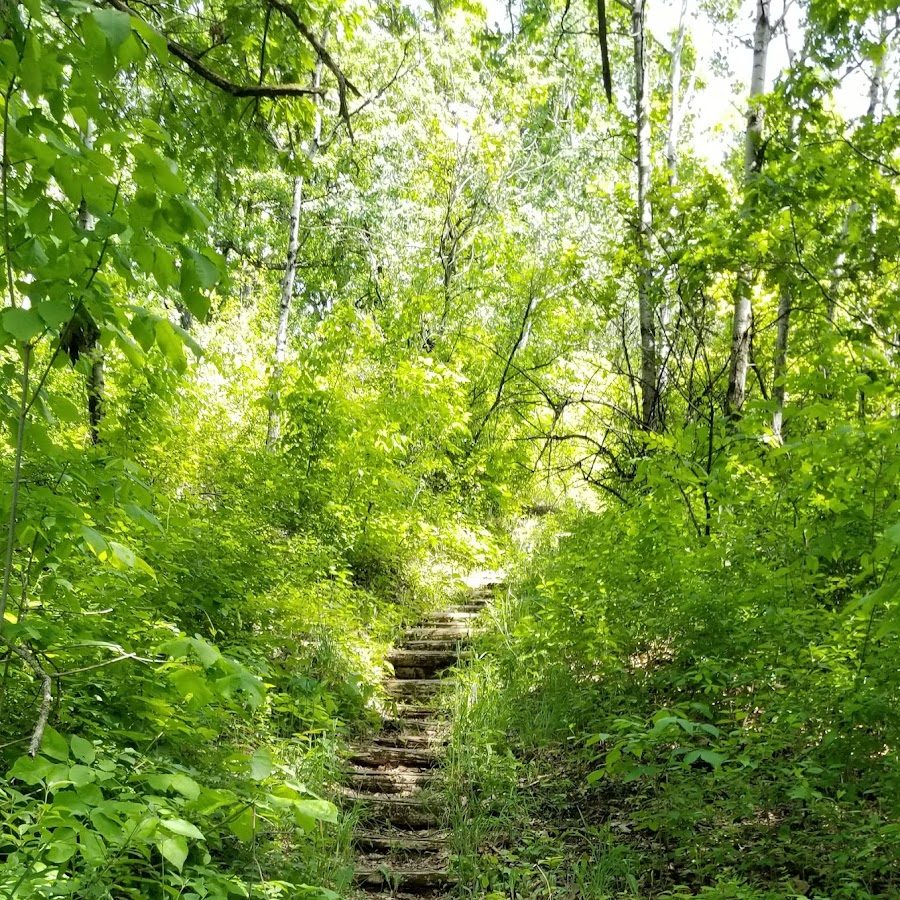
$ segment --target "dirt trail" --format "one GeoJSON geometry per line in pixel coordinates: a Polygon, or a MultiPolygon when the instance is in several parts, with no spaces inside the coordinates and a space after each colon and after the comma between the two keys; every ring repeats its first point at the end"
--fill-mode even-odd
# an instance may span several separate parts
{"type": "Polygon", "coordinates": [[[478,573],[470,577],[471,594],[462,605],[428,615],[421,623],[407,629],[402,642],[387,656],[394,668],[394,677],[384,682],[394,706],[378,735],[351,753],[348,799],[361,804],[361,819],[354,838],[357,851],[356,896],[360,898],[443,898],[455,881],[451,868],[449,835],[443,827],[440,782],[440,762],[449,727],[442,703],[453,681],[442,676],[466,656],[480,616],[501,580],[497,573],[478,573]]]}

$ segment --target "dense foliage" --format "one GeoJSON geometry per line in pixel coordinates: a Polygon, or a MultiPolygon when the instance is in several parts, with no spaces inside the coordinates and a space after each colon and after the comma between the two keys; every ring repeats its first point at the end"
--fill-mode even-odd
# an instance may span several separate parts
{"type": "Polygon", "coordinates": [[[3,571],[0,593],[0,896],[95,898],[339,897],[349,894],[353,814],[335,804],[344,748],[376,718],[385,652],[398,627],[456,590],[461,573],[505,560],[513,580],[480,656],[460,676],[447,781],[463,896],[679,897],[864,899],[900,892],[900,683],[896,647],[900,616],[897,378],[900,218],[895,9],[880,0],[741,5],[526,2],[488,13],[477,3],[342,3],[29,0],[0,8],[2,385],[3,571]],[[711,121],[707,108],[724,91],[748,116],[711,121]],[[780,72],[765,56],[783,42],[790,48],[780,72]]]}

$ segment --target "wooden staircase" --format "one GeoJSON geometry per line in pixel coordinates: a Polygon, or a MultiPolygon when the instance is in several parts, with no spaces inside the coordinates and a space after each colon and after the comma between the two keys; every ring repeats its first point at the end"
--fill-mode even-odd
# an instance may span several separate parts
{"type": "Polygon", "coordinates": [[[395,675],[384,684],[393,706],[391,715],[385,718],[382,731],[363,746],[354,748],[348,760],[350,767],[346,799],[359,804],[361,821],[354,838],[357,855],[354,895],[360,898],[441,898],[456,881],[451,870],[449,836],[442,826],[440,763],[448,726],[441,707],[453,680],[442,677],[467,656],[471,639],[477,631],[477,621],[500,582],[497,576],[487,573],[472,578],[472,593],[462,605],[426,616],[421,623],[407,629],[403,641],[387,656],[395,675]]]}

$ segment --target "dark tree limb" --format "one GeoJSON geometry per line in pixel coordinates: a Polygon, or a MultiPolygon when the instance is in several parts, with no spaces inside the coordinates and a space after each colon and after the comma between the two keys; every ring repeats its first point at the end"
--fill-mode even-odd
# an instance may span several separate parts
{"type": "MultiPolygon", "coordinates": [[[[186,64],[189,69],[204,80],[231,96],[238,98],[274,98],[309,96],[323,96],[323,91],[292,83],[246,85],[235,83],[207,66],[196,53],[177,42],[161,34],[171,54],[186,64]]],[[[105,0],[106,4],[143,22],[149,27],[153,27],[123,0],[105,0]]]]}
{"type": "Polygon", "coordinates": [[[601,53],[602,73],[605,93],[608,102],[612,103],[612,88],[611,69],[609,55],[606,13],[606,7],[605,0],[597,0],[598,35],[601,53]]]}
{"type": "Polygon", "coordinates": [[[315,49],[319,59],[331,71],[335,78],[338,86],[340,114],[350,130],[350,113],[347,98],[348,92],[357,98],[362,97],[361,93],[345,75],[323,44],[303,21],[295,9],[285,0],[268,0],[269,5],[290,21],[306,41],[315,49]]]}

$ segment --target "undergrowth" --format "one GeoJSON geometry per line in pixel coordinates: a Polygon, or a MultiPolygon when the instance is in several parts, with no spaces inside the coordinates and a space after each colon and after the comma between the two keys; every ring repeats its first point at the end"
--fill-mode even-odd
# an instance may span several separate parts
{"type": "Polygon", "coordinates": [[[752,550],[731,549],[731,564],[723,567],[716,542],[663,556],[648,551],[661,534],[636,532],[633,514],[565,514],[546,529],[506,597],[495,605],[493,626],[460,676],[447,774],[462,895],[489,898],[652,898],[864,900],[897,896],[900,883],[900,767],[896,756],[898,699],[892,646],[850,610],[822,603],[797,574],[764,578],[752,550]]]}

